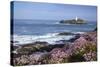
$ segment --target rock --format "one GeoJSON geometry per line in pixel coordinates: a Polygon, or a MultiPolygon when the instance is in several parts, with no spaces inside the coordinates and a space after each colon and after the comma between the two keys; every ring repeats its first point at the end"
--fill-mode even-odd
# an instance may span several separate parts
{"type": "Polygon", "coordinates": [[[37,41],[33,44],[37,45],[36,44],[48,45],[48,43],[47,42],[43,42],[37,41]]]}
{"type": "Polygon", "coordinates": [[[17,49],[18,54],[25,55],[23,54],[27,55],[32,53],[36,51],[37,50],[34,46],[30,45],[26,46],[27,45],[23,46],[22,47],[17,49]]]}
{"type": "Polygon", "coordinates": [[[76,36],[72,38],[69,40],[67,41],[72,42],[73,42],[80,37],[80,34],[76,34],[76,36]]]}
{"type": "Polygon", "coordinates": [[[93,30],[96,31],[97,31],[97,27],[93,30]]]}
{"type": "Polygon", "coordinates": [[[68,32],[62,32],[57,35],[74,35],[74,33],[68,32]]]}
{"type": "Polygon", "coordinates": [[[41,43],[41,45],[39,41],[39,43],[35,43],[31,44],[22,45],[20,49],[19,47],[17,50],[18,54],[28,54],[26,55],[31,54],[34,52],[41,51],[44,51],[40,49],[47,47],[47,43],[43,44],[45,43],[41,43]]]}

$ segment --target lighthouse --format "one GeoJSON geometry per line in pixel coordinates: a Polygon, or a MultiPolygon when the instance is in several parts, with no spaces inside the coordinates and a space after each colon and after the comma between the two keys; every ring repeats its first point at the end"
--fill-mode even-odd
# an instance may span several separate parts
{"type": "Polygon", "coordinates": [[[75,19],[77,22],[78,18],[77,15],[75,19]]]}

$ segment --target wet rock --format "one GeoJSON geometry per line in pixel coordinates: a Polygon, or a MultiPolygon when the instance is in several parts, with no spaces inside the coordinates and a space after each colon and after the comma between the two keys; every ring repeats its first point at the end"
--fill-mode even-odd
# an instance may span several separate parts
{"type": "Polygon", "coordinates": [[[47,42],[43,42],[37,41],[33,44],[37,45],[35,44],[39,44],[48,45],[48,43],[47,42]]]}
{"type": "Polygon", "coordinates": [[[73,42],[80,37],[80,34],[76,34],[76,36],[72,38],[69,40],[67,41],[72,42],[73,42]]]}
{"type": "Polygon", "coordinates": [[[97,27],[93,30],[96,31],[97,31],[97,27]]]}
{"type": "Polygon", "coordinates": [[[63,32],[61,33],[57,34],[59,35],[74,35],[74,33],[68,32],[63,32]]]}

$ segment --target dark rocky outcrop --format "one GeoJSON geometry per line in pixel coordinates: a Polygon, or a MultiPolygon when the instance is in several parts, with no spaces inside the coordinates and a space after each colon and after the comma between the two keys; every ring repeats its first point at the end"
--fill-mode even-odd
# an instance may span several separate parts
{"type": "Polygon", "coordinates": [[[74,33],[68,32],[62,32],[57,35],[74,35],[74,33]]]}
{"type": "Polygon", "coordinates": [[[96,31],[97,31],[97,27],[93,30],[96,31]]]}

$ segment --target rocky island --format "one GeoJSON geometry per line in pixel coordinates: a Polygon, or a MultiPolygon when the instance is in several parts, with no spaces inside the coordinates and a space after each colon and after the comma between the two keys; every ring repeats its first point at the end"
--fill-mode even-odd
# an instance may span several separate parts
{"type": "Polygon", "coordinates": [[[86,22],[86,21],[80,18],[75,17],[77,18],[69,20],[61,20],[60,23],[69,24],[85,24],[86,22]]]}

